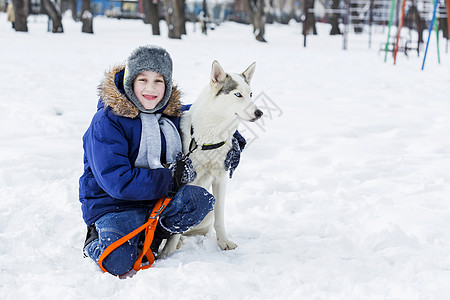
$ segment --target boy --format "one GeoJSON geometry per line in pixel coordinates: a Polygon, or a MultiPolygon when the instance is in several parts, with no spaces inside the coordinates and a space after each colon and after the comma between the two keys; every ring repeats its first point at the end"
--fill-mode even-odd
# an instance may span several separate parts
{"type": "MultiPolygon", "coordinates": [[[[213,196],[201,187],[182,185],[193,181],[196,175],[188,158],[184,164],[180,164],[181,152],[181,140],[178,132],[179,120],[182,110],[179,91],[172,84],[172,60],[165,49],[154,46],[143,46],[133,51],[127,60],[126,66],[117,66],[107,73],[99,88],[100,98],[97,111],[83,138],[84,158],[84,172],[79,181],[79,194],[84,220],[88,227],[84,253],[98,263],[100,256],[109,245],[145,223],[157,200],[170,194],[174,197],[162,214],[156,229],[151,249],[156,253],[162,240],[169,237],[171,233],[181,233],[200,223],[207,213],[212,210],[215,200],[213,196]]],[[[104,268],[113,275],[123,275],[131,270],[139,252],[139,234],[108,255],[103,262],[104,268]]]]}

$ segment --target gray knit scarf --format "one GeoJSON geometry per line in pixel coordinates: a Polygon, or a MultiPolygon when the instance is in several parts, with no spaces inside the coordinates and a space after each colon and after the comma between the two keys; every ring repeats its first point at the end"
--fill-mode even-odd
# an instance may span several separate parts
{"type": "Polygon", "coordinates": [[[163,134],[166,142],[166,162],[169,164],[175,162],[177,154],[182,151],[181,140],[177,128],[168,118],[164,117],[159,113],[159,114],[140,113],[140,117],[142,125],[142,129],[139,152],[135,162],[135,167],[155,169],[158,168],[163,168],[162,164],[160,160],[161,154],[161,133],[163,134]]]}

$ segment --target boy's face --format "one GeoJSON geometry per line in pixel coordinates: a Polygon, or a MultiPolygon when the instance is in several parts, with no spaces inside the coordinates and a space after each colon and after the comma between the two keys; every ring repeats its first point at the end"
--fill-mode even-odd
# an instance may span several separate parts
{"type": "Polygon", "coordinates": [[[163,76],[155,72],[151,71],[144,71],[135,78],[133,85],[133,90],[136,96],[145,109],[151,109],[155,108],[162,99],[164,95],[165,91],[165,84],[163,76]]]}

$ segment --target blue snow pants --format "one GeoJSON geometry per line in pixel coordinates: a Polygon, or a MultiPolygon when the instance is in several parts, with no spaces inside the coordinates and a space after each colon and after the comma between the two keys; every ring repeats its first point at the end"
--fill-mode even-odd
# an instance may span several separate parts
{"type": "MultiPolygon", "coordinates": [[[[192,227],[198,225],[213,208],[215,201],[214,196],[201,187],[189,185],[184,185],[172,199],[161,215],[160,222],[163,228],[173,233],[181,233],[186,231],[192,227]]],[[[85,247],[84,252],[97,263],[104,250],[110,245],[122,237],[144,224],[147,220],[151,211],[144,209],[135,209],[122,212],[115,212],[104,215],[95,222],[95,226],[99,236],[85,247]]],[[[139,234],[109,254],[103,261],[103,265],[108,272],[114,275],[122,275],[131,270],[138,256],[138,252],[139,234]]]]}

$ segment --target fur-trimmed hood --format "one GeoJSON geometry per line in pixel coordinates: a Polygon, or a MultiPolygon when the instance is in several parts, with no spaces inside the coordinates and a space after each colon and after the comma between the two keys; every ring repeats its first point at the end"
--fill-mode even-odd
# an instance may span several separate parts
{"type": "MultiPolygon", "coordinates": [[[[101,99],[101,101],[105,107],[110,107],[116,115],[131,118],[136,118],[139,114],[139,110],[126,96],[123,89],[123,73],[125,69],[125,64],[113,66],[109,71],[105,71],[105,75],[102,81],[98,87],[98,94],[101,99]]],[[[182,112],[181,107],[181,93],[175,84],[173,84],[171,95],[166,106],[162,112],[164,115],[180,117],[182,112]]]]}

